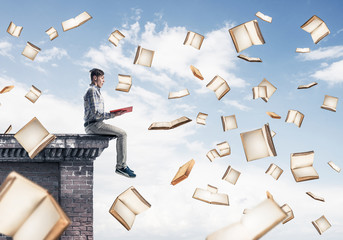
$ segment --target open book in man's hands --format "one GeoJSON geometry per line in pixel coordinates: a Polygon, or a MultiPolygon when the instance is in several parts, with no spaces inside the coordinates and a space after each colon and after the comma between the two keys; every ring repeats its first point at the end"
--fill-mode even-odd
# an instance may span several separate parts
{"type": "Polygon", "coordinates": [[[133,108],[133,106],[129,106],[131,107],[120,108],[120,109],[111,110],[110,113],[116,113],[121,111],[122,113],[122,114],[130,112],[132,112],[133,108]]]}

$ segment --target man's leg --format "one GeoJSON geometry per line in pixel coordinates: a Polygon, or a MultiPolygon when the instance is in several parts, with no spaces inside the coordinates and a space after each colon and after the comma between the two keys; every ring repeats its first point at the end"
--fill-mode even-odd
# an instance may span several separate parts
{"type": "Polygon", "coordinates": [[[112,135],[117,137],[116,147],[117,155],[117,160],[116,169],[126,168],[127,167],[126,163],[127,157],[127,135],[125,131],[115,126],[101,122],[97,122],[86,127],[85,132],[91,134],[108,135],[112,135]]]}

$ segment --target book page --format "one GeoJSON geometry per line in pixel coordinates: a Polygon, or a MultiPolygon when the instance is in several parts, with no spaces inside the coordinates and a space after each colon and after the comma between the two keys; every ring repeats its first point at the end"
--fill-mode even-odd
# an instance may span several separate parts
{"type": "Polygon", "coordinates": [[[118,74],[119,83],[124,84],[126,84],[131,85],[132,83],[132,79],[130,75],[126,75],[118,74]]]}
{"type": "Polygon", "coordinates": [[[268,150],[269,156],[275,156],[277,155],[275,149],[275,148],[268,124],[265,124],[262,128],[263,136],[265,140],[266,145],[268,150]]]}
{"type": "Polygon", "coordinates": [[[79,26],[86,22],[92,18],[87,12],[84,12],[80,14],[76,17],[75,16],[75,21],[77,25],[78,26],[79,26]]]}
{"type": "Polygon", "coordinates": [[[183,44],[186,45],[191,45],[191,43],[194,37],[195,33],[190,31],[188,31],[184,42],[183,44]]]}
{"type": "Polygon", "coordinates": [[[265,86],[266,88],[266,92],[268,100],[272,95],[273,95],[277,88],[270,83],[270,82],[265,79],[264,78],[258,86],[260,86],[258,87],[265,86]]]}
{"type": "Polygon", "coordinates": [[[316,16],[315,15],[309,19],[303,26],[300,27],[307,32],[311,33],[312,32],[318,27],[319,27],[319,26],[323,21],[316,16]]]}
{"type": "MultiPolygon", "coordinates": [[[[124,221],[129,227],[128,231],[131,228],[134,222],[136,215],[120,200],[118,200],[110,211],[111,212],[115,212],[114,216],[117,217],[116,214],[118,214],[124,221]]],[[[121,222],[119,219],[117,218],[118,221],[121,222]]],[[[123,222],[122,224],[124,225],[123,222]]]]}
{"type": "Polygon", "coordinates": [[[229,199],[227,194],[221,193],[213,193],[211,197],[211,202],[212,204],[229,205],[229,199]]]}
{"type": "Polygon", "coordinates": [[[217,99],[221,99],[230,89],[227,83],[225,81],[215,90],[215,94],[217,98],[217,99]]]}
{"type": "Polygon", "coordinates": [[[49,135],[45,137],[42,141],[38,143],[38,145],[33,148],[30,152],[28,152],[29,157],[32,159],[41,151],[51,142],[55,139],[56,139],[56,136],[51,134],[49,134],[49,135]]]}
{"type": "Polygon", "coordinates": [[[325,95],[324,102],[323,101],[323,106],[334,109],[336,109],[337,104],[338,100],[338,98],[327,95],[325,95]]]}
{"type": "Polygon", "coordinates": [[[44,239],[53,228],[56,224],[60,218],[60,216],[58,212],[53,205],[48,197],[45,198],[34,211],[27,219],[14,236],[14,239],[20,239],[31,240],[44,239]]]}
{"type": "Polygon", "coordinates": [[[213,160],[217,157],[219,157],[219,155],[216,149],[213,149],[209,151],[206,156],[208,157],[211,162],[213,162],[213,160]]]}
{"type": "Polygon", "coordinates": [[[204,37],[202,35],[198,34],[195,33],[194,37],[192,38],[191,45],[192,46],[197,49],[200,49],[204,37]]]}
{"type": "Polygon", "coordinates": [[[316,29],[311,32],[311,36],[315,44],[316,43],[317,43],[330,32],[327,26],[323,21],[316,29]]]}
{"type": "Polygon", "coordinates": [[[16,25],[12,22],[10,22],[10,24],[7,30],[8,33],[12,35],[13,35],[14,30],[16,29],[16,25]]]}
{"type": "Polygon", "coordinates": [[[301,168],[293,169],[292,170],[293,173],[296,178],[297,179],[308,178],[312,179],[314,178],[318,178],[319,176],[315,169],[311,166],[309,167],[305,167],[301,168]]]}
{"type": "Polygon", "coordinates": [[[205,86],[211,90],[216,91],[225,81],[224,79],[217,75],[205,86]]]}
{"type": "Polygon", "coordinates": [[[127,190],[119,196],[118,197],[121,202],[136,215],[148,209],[149,207],[133,192],[131,188],[130,188],[127,190]]]}
{"type": "Polygon", "coordinates": [[[154,122],[154,124],[153,122],[149,128],[150,129],[156,129],[160,128],[165,129],[170,129],[171,127],[171,123],[169,122],[154,122]]]}
{"type": "Polygon", "coordinates": [[[294,123],[297,112],[298,111],[293,110],[289,110],[285,121],[286,122],[290,123],[294,123]]]}
{"type": "Polygon", "coordinates": [[[307,152],[295,153],[291,154],[291,169],[301,168],[306,167],[312,166],[314,161],[314,151],[311,151],[307,152]]]}
{"type": "Polygon", "coordinates": [[[70,19],[63,22],[62,21],[62,25],[63,31],[66,31],[74,28],[77,27],[78,23],[76,22],[74,18],[72,18],[70,19]]]}
{"type": "Polygon", "coordinates": [[[224,131],[230,130],[238,128],[236,120],[235,115],[232,115],[228,116],[224,116],[220,117],[222,118],[223,127],[224,131]]]}
{"type": "Polygon", "coordinates": [[[28,92],[25,96],[27,98],[32,102],[34,102],[32,103],[36,102],[39,97],[40,96],[38,96],[33,92],[32,91],[28,92]]]}
{"type": "Polygon", "coordinates": [[[259,36],[261,33],[258,34],[259,28],[258,30],[255,26],[256,22],[252,21],[245,23],[246,28],[250,37],[251,41],[253,45],[261,45],[265,43],[263,42],[262,42],[259,36]]]}
{"type": "Polygon", "coordinates": [[[225,180],[235,185],[241,173],[232,168],[231,168],[228,173],[224,179],[225,180]]]}
{"type": "Polygon", "coordinates": [[[331,225],[327,219],[326,219],[324,215],[323,216],[316,220],[317,221],[312,222],[313,224],[316,228],[320,234],[321,234],[327,230],[331,227],[331,225]]]}
{"type": "Polygon", "coordinates": [[[207,190],[202,189],[200,188],[196,188],[196,189],[193,195],[193,198],[210,203],[212,198],[211,197],[212,193],[207,190]]]}
{"type": "Polygon", "coordinates": [[[231,34],[231,35],[234,39],[234,43],[236,47],[237,52],[240,52],[248,48],[253,45],[252,41],[251,40],[248,31],[245,26],[245,24],[243,24],[229,30],[231,34]]]}
{"type": "Polygon", "coordinates": [[[298,126],[299,127],[301,126],[303,119],[304,115],[302,113],[298,112],[297,112],[294,119],[294,124],[298,126]]]}
{"type": "Polygon", "coordinates": [[[174,128],[190,121],[190,119],[187,119],[189,118],[182,116],[184,117],[181,117],[175,120],[171,121],[171,123],[170,123],[172,127],[173,128],[174,128]]]}
{"type": "Polygon", "coordinates": [[[116,86],[116,90],[127,91],[125,92],[129,91],[130,87],[131,89],[131,85],[124,83],[118,83],[117,88],[116,86]]]}
{"type": "Polygon", "coordinates": [[[175,92],[170,92],[168,98],[168,99],[179,98],[186,96],[190,94],[188,90],[189,89],[185,89],[175,92]]]}
{"type": "Polygon", "coordinates": [[[22,55],[26,56],[27,57],[33,61],[40,50],[39,48],[39,50],[33,47],[29,44],[27,44],[22,53],[22,55]]]}
{"type": "Polygon", "coordinates": [[[241,138],[246,157],[247,161],[250,161],[270,156],[269,153],[268,146],[267,146],[265,138],[263,134],[262,129],[258,129],[253,131],[242,133],[241,134],[241,138]]]}
{"type": "Polygon", "coordinates": [[[43,198],[47,195],[47,191],[39,186],[31,182],[27,179],[21,176],[16,173],[11,173],[15,178],[12,184],[9,188],[2,190],[7,190],[5,194],[0,193],[1,197],[0,206],[0,232],[9,236],[13,236],[15,233],[26,220],[38,205],[43,198]]]}
{"type": "Polygon", "coordinates": [[[149,67],[151,67],[152,62],[154,53],[154,51],[148,50],[143,48],[142,47],[139,55],[138,58],[138,64],[149,67]]]}

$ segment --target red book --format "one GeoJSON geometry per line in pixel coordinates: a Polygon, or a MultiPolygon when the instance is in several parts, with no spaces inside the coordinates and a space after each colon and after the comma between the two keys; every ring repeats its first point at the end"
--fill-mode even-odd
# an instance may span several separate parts
{"type": "Polygon", "coordinates": [[[114,112],[124,111],[124,113],[132,112],[133,108],[133,106],[129,106],[131,107],[120,108],[120,109],[111,110],[110,113],[116,113],[114,112]]]}

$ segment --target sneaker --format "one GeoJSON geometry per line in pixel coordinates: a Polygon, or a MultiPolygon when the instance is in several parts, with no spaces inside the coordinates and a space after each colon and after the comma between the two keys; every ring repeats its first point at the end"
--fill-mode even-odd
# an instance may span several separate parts
{"type": "Polygon", "coordinates": [[[130,169],[127,165],[127,169],[129,169],[133,174],[134,172],[134,170],[130,169]]]}
{"type": "Polygon", "coordinates": [[[125,168],[116,169],[115,173],[116,172],[118,174],[120,174],[126,177],[131,178],[135,178],[136,176],[136,174],[127,167],[125,168]]]}

